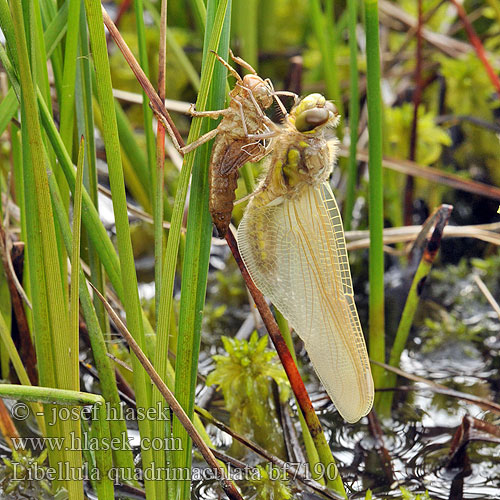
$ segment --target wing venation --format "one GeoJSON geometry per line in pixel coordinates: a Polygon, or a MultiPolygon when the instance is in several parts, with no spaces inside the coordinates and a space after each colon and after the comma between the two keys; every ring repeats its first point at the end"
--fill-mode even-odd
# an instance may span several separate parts
{"type": "Polygon", "coordinates": [[[370,411],[373,400],[373,383],[364,339],[354,301],[349,265],[341,219],[335,199],[327,182],[319,186],[306,186],[295,198],[284,198],[282,203],[274,205],[261,205],[257,196],[248,207],[238,229],[238,244],[242,257],[255,284],[275,305],[287,319],[304,342],[312,363],[322,383],[342,416],[349,422],[355,422],[370,411]]]}

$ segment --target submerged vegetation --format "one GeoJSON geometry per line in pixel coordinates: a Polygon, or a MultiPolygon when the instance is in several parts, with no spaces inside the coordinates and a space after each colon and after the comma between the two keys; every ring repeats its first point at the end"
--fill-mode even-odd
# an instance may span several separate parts
{"type": "MultiPolygon", "coordinates": [[[[275,499],[341,498],[462,499],[500,498],[499,426],[500,361],[499,253],[500,154],[499,1],[412,0],[393,1],[273,0],[169,0],[0,0],[0,193],[0,368],[1,498],[20,498],[275,499]],[[183,146],[216,128],[220,122],[188,114],[192,102],[197,111],[226,109],[237,84],[214,54],[231,63],[230,49],[254,67],[270,89],[287,91],[276,104],[255,109],[260,133],[281,130],[296,95],[324,94],[340,114],[338,158],[330,182],[344,220],[355,298],[369,351],[376,391],[373,411],[353,425],[344,421],[326,395],[302,343],[281,313],[268,305],[244,268],[231,230],[224,241],[215,237],[210,218],[208,169],[213,141],[185,154],[183,146]]],[[[266,158],[240,168],[232,221],[238,227],[259,178],[269,169],[266,158]]],[[[265,140],[226,136],[238,155],[248,146],[270,153],[274,143],[270,134],[265,140]]],[[[286,169],[300,164],[291,147],[277,172],[289,183],[297,180],[286,169]]],[[[292,297],[306,296],[316,275],[313,266],[300,270],[305,282],[292,297]]],[[[264,238],[247,238],[261,253],[264,238]]],[[[327,343],[316,338],[315,357],[327,343]]]]}

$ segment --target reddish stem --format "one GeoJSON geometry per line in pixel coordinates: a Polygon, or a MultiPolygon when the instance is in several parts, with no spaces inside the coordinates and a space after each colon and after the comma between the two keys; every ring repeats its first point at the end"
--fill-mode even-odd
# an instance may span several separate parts
{"type": "Polygon", "coordinates": [[[499,97],[500,97],[500,80],[487,58],[485,49],[482,43],[469,20],[466,12],[462,5],[457,2],[457,0],[450,0],[454,5],[461,20],[470,42],[473,46],[477,55],[483,64],[490,79],[496,90],[499,97]]]}
{"type": "MultiPolygon", "coordinates": [[[[418,132],[418,110],[421,100],[423,87],[422,74],[422,31],[423,19],[422,0],[418,0],[418,20],[416,34],[417,41],[416,54],[415,81],[415,89],[413,95],[413,116],[410,142],[409,161],[416,161],[417,142],[418,132]]],[[[414,180],[413,176],[407,176],[405,190],[404,217],[404,225],[412,225],[414,194],[414,180]]]]}

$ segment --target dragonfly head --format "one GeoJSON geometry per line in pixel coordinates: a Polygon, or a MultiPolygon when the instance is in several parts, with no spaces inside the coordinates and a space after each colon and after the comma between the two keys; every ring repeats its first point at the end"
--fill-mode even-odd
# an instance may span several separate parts
{"type": "Polygon", "coordinates": [[[273,94],[274,90],[270,84],[268,80],[264,80],[257,75],[252,74],[248,74],[243,77],[243,81],[242,86],[250,91],[253,95],[256,101],[261,108],[262,109],[267,109],[272,105],[273,101],[273,94]]]}
{"type": "Polygon", "coordinates": [[[307,96],[300,101],[290,112],[290,120],[295,126],[298,131],[304,133],[312,133],[325,126],[337,126],[339,119],[339,115],[335,106],[331,101],[327,101],[321,94],[315,93],[307,96]]]}

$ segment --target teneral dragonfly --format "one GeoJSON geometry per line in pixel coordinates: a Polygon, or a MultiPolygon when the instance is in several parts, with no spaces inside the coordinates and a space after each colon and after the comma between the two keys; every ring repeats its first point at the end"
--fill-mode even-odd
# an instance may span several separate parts
{"type": "Polygon", "coordinates": [[[319,94],[311,94],[294,106],[274,141],[266,173],[249,204],[238,229],[238,246],[244,262],[255,284],[283,314],[303,341],[312,363],[322,383],[341,415],[349,422],[355,422],[370,411],[373,402],[374,390],[368,355],[355,303],[341,217],[328,181],[336,156],[338,142],[333,132],[340,119],[333,104],[319,94]]]}
{"type": "Polygon", "coordinates": [[[242,78],[232,67],[219,56],[215,54],[218,59],[231,73],[236,79],[236,85],[230,93],[230,103],[227,109],[212,111],[200,111],[190,110],[191,115],[214,118],[223,117],[217,128],[185,147],[182,151],[189,152],[215,136],[215,140],[211,155],[209,170],[209,209],[219,237],[223,238],[229,226],[235,198],[239,168],[246,162],[257,162],[270,151],[269,142],[263,139],[276,126],[264,113],[272,104],[277,95],[285,92],[275,92],[270,80],[261,78],[249,64],[231,54],[232,59],[251,73],[242,78]]]}

